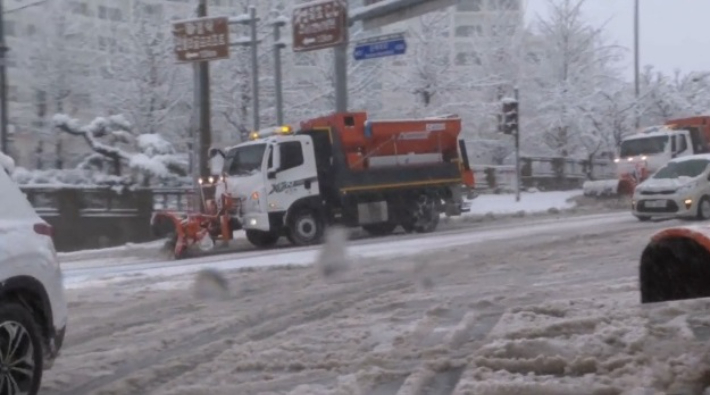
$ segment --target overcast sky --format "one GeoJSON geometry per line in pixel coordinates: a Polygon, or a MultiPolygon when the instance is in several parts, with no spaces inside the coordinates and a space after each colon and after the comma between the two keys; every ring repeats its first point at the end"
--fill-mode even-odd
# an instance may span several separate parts
{"type": "MultiPolygon", "coordinates": [[[[672,73],[675,68],[685,72],[699,70],[710,70],[710,35],[706,26],[710,13],[710,0],[640,0],[640,56],[641,68],[647,63],[664,72],[672,73]]],[[[587,0],[583,9],[586,19],[599,26],[607,21],[607,37],[618,44],[628,48],[627,75],[630,80],[633,76],[633,22],[634,0],[587,0]]],[[[544,15],[548,0],[527,0],[527,21],[533,20],[536,14],[544,15]]]]}

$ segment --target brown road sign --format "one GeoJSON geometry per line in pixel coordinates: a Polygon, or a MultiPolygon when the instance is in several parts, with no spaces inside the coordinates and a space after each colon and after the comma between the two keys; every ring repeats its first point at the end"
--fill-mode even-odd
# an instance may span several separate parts
{"type": "Polygon", "coordinates": [[[348,34],[347,3],[342,0],[319,0],[296,6],[293,11],[292,21],[293,29],[293,52],[304,52],[336,46],[347,42],[348,34]]]}
{"type": "Polygon", "coordinates": [[[175,43],[174,51],[178,61],[183,62],[206,61],[229,58],[229,30],[228,17],[206,17],[187,20],[173,22],[173,35],[175,43]]]}

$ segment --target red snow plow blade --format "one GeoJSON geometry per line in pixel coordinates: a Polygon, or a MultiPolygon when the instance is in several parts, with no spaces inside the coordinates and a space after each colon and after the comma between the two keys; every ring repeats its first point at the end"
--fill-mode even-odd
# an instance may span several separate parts
{"type": "Polygon", "coordinates": [[[697,225],[669,228],[658,232],[652,236],[650,241],[642,253],[639,269],[639,275],[641,303],[649,303],[710,297],[710,225],[697,225]]]}
{"type": "Polygon", "coordinates": [[[200,181],[202,203],[203,211],[184,214],[164,210],[155,212],[151,219],[151,227],[154,237],[167,238],[166,249],[170,250],[175,259],[185,258],[189,250],[196,246],[203,251],[212,250],[218,241],[228,242],[232,239],[233,231],[241,227],[232,217],[239,207],[239,201],[232,198],[229,193],[225,193],[218,197],[217,201],[213,199],[206,199],[202,189],[206,187],[215,187],[217,182],[224,182],[226,191],[226,182],[223,177],[218,177],[216,182],[211,176],[208,183],[200,181]]]}

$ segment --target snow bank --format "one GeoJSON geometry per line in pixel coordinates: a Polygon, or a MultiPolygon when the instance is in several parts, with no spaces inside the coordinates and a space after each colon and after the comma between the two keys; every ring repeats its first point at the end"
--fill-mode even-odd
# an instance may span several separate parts
{"type": "Polygon", "coordinates": [[[7,155],[1,152],[0,153],[0,167],[4,168],[8,174],[12,174],[15,169],[15,163],[14,159],[7,155]]]}
{"type": "Polygon", "coordinates": [[[513,214],[521,212],[530,213],[534,213],[547,212],[552,209],[560,210],[573,208],[575,204],[571,199],[584,194],[581,190],[574,190],[572,191],[532,192],[521,192],[521,197],[520,202],[515,202],[515,194],[481,194],[470,202],[471,211],[463,215],[484,215],[489,213],[496,214],[513,214]]]}

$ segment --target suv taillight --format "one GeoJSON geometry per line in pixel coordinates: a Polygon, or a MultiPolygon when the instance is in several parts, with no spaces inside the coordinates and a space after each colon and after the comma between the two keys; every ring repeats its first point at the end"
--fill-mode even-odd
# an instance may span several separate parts
{"type": "Polygon", "coordinates": [[[53,235],[53,227],[45,223],[36,223],[33,228],[36,233],[38,234],[47,236],[52,237],[53,235]]]}

